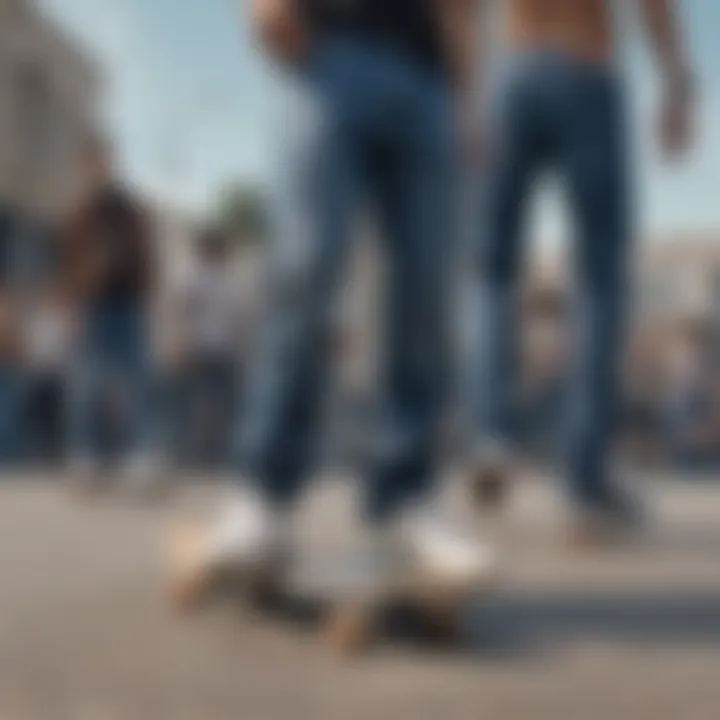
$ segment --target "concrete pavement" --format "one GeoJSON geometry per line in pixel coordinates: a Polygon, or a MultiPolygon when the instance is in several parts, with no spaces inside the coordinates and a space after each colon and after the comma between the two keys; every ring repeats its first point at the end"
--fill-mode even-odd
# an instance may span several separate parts
{"type": "MultiPolygon", "coordinates": [[[[166,611],[161,590],[160,540],[171,519],[204,506],[211,491],[186,490],[164,507],[143,507],[120,497],[102,498],[88,505],[74,501],[49,479],[10,478],[0,481],[0,720],[249,720],[349,718],[552,720],[678,720],[715,720],[720,706],[720,485],[657,481],[649,488],[657,521],[644,540],[630,549],[588,555],[569,551],[558,530],[562,514],[550,483],[530,480],[519,489],[509,518],[483,531],[492,532],[503,548],[507,570],[498,595],[477,602],[467,613],[467,647],[461,650],[397,642],[356,660],[340,662],[300,627],[259,621],[236,607],[224,606],[195,619],[183,620],[166,611]]],[[[359,533],[351,512],[352,490],[320,484],[302,509],[298,532],[305,555],[348,542],[359,533]]],[[[455,487],[450,501],[467,508],[460,490],[455,487]]]]}

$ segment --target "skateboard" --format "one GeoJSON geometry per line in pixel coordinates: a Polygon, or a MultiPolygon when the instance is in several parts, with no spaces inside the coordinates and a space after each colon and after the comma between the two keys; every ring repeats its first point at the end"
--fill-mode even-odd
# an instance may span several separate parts
{"type": "Polygon", "coordinates": [[[323,627],[323,642],[341,656],[355,655],[377,644],[383,639],[402,638],[425,642],[456,645],[462,642],[465,610],[479,588],[468,584],[433,583],[429,578],[408,577],[401,580],[383,584],[371,591],[358,588],[353,592],[335,597],[323,627]]]}
{"type": "Polygon", "coordinates": [[[167,589],[172,607],[183,613],[199,612],[221,598],[240,599],[265,617],[301,622],[318,635],[321,644],[340,657],[356,656],[386,640],[403,638],[426,643],[456,644],[462,641],[465,609],[478,592],[488,588],[489,578],[479,582],[448,582],[428,576],[403,571],[399,567],[367,568],[356,551],[343,549],[332,552],[325,551],[303,558],[286,559],[273,567],[210,567],[197,560],[197,549],[203,538],[202,527],[187,527],[174,534],[170,543],[170,569],[167,589]]]}

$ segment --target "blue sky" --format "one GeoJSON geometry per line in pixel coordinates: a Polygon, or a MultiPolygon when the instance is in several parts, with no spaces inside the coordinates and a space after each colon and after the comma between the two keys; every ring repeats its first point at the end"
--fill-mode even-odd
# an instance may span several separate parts
{"type": "MultiPolygon", "coordinates": [[[[117,138],[123,164],[131,178],[159,195],[200,209],[206,206],[222,184],[231,178],[266,179],[269,170],[271,139],[268,129],[268,72],[254,48],[240,0],[43,0],[48,12],[82,40],[100,62],[106,81],[103,112],[117,138]]],[[[720,231],[720,44],[717,40],[720,23],[720,3],[716,0],[682,0],[687,31],[704,92],[699,124],[700,143],[690,162],[681,168],[667,168],[658,160],[649,131],[654,104],[654,81],[642,37],[628,19],[626,64],[636,98],[634,112],[643,228],[654,235],[677,231],[720,231]]],[[[536,207],[541,235],[556,236],[564,229],[562,206],[551,190],[541,193],[536,207]]]]}

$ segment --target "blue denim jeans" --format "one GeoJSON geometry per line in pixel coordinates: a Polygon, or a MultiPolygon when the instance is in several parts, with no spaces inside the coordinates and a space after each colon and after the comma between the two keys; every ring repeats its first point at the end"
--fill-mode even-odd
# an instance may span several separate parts
{"type": "Polygon", "coordinates": [[[24,436],[22,423],[25,395],[25,387],[24,376],[21,369],[16,364],[0,362],[0,463],[15,463],[22,457],[24,446],[24,436]]]}
{"type": "Polygon", "coordinates": [[[493,110],[493,126],[484,210],[485,223],[478,247],[482,290],[477,311],[481,321],[479,351],[475,364],[474,398],[476,430],[480,436],[503,440],[512,433],[517,345],[519,282],[525,250],[525,220],[529,195],[540,173],[549,169],[558,174],[568,199],[575,230],[572,247],[574,286],[573,356],[568,389],[569,414],[567,418],[568,478],[571,492],[578,502],[592,502],[602,496],[608,479],[608,455],[618,411],[618,368],[626,315],[629,255],[631,243],[627,137],[622,88],[612,70],[586,64],[560,54],[542,53],[517,57],[499,87],[493,110]]]}
{"type": "Polygon", "coordinates": [[[257,357],[251,370],[239,435],[240,467],[248,477],[256,479],[273,503],[290,503],[302,487],[317,447],[318,414],[328,372],[328,334],[356,214],[366,208],[374,212],[388,271],[378,418],[367,475],[367,515],[373,519],[388,515],[409,498],[429,490],[434,470],[437,431],[446,388],[447,302],[446,272],[454,244],[452,201],[453,161],[451,105],[442,81],[402,57],[364,43],[330,39],[321,44],[281,90],[280,126],[276,138],[280,159],[273,212],[274,234],[269,261],[270,304],[257,357]]]}
{"type": "Polygon", "coordinates": [[[200,354],[192,359],[182,376],[181,444],[180,448],[182,459],[201,467],[227,468],[231,450],[230,445],[238,394],[238,369],[234,357],[200,354]]]}
{"type": "Polygon", "coordinates": [[[114,299],[95,303],[86,310],[78,359],[71,374],[70,397],[69,439],[71,452],[75,457],[97,459],[108,447],[119,448],[124,453],[140,454],[150,450],[153,422],[153,380],[146,312],[139,302],[120,299],[114,299]]]}

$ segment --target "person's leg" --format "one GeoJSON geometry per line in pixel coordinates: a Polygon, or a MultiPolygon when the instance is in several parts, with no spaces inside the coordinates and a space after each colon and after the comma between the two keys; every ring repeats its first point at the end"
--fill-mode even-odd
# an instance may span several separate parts
{"type": "Polygon", "coordinates": [[[421,588],[426,581],[450,594],[489,581],[494,571],[494,556],[489,548],[475,539],[452,513],[446,513],[437,488],[443,422],[446,418],[452,378],[452,273],[457,249],[457,199],[454,133],[449,93],[431,78],[396,67],[388,58],[386,76],[398,71],[399,97],[412,98],[405,106],[405,113],[388,112],[388,135],[381,134],[381,143],[370,163],[371,189],[380,211],[382,239],[388,261],[388,285],[380,395],[381,413],[375,425],[365,507],[366,519],[372,524],[371,551],[378,571],[390,584],[399,574],[414,578],[421,588]]]}
{"type": "Polygon", "coordinates": [[[372,165],[372,183],[381,219],[380,228],[388,264],[384,342],[380,395],[380,420],[374,430],[366,512],[375,520],[391,514],[407,502],[420,500],[431,492],[440,445],[440,429],[449,388],[451,338],[449,317],[451,294],[448,275],[455,253],[455,186],[453,134],[450,102],[443,89],[428,79],[417,79],[412,90],[417,97],[406,122],[395,127],[395,136],[372,165]]]}
{"type": "Polygon", "coordinates": [[[194,467],[201,467],[203,462],[203,454],[204,442],[207,438],[203,430],[203,421],[207,408],[206,385],[205,381],[206,371],[206,365],[203,357],[197,353],[187,365],[184,377],[183,397],[186,416],[186,423],[183,435],[183,451],[194,467]]]}
{"type": "Polygon", "coordinates": [[[159,415],[157,408],[159,396],[152,350],[149,313],[143,300],[117,300],[114,311],[114,336],[107,341],[112,344],[121,392],[122,457],[125,462],[125,480],[136,490],[152,490],[160,479],[159,415]]]}
{"type": "Polygon", "coordinates": [[[180,367],[166,367],[160,376],[161,392],[160,406],[162,415],[162,421],[159,438],[159,446],[169,465],[184,469],[190,459],[189,448],[191,439],[190,416],[189,387],[192,361],[180,367]]]}
{"type": "Polygon", "coordinates": [[[574,355],[570,381],[568,487],[574,500],[582,504],[604,504],[608,499],[611,486],[608,467],[615,424],[619,410],[619,369],[627,307],[629,254],[631,247],[629,206],[628,159],[622,89],[612,74],[584,69],[579,71],[564,114],[567,125],[564,135],[564,163],[578,234],[575,248],[576,286],[574,329],[574,355]]]}
{"type": "Polygon", "coordinates": [[[477,241],[476,286],[473,298],[476,309],[475,351],[471,353],[472,367],[467,374],[472,436],[469,449],[470,481],[475,501],[482,505],[496,506],[503,500],[514,461],[512,454],[518,398],[517,377],[520,303],[521,297],[520,279],[524,254],[526,207],[533,180],[547,154],[546,122],[543,98],[544,74],[532,58],[519,58],[516,65],[498,85],[491,105],[485,177],[481,204],[480,233],[477,241]]]}
{"type": "Polygon", "coordinates": [[[265,577],[269,574],[282,577],[289,539],[283,512],[291,507],[302,487],[310,465],[326,369],[328,333],[332,316],[332,301],[347,246],[358,177],[358,145],[347,119],[357,108],[357,90],[347,82],[345,63],[328,58],[331,68],[314,66],[287,92],[278,141],[282,160],[273,210],[274,231],[269,250],[266,315],[256,357],[252,361],[234,452],[239,481],[212,524],[180,552],[176,567],[171,572],[171,594],[179,605],[194,601],[208,591],[208,579],[228,563],[265,577]]]}
{"type": "Polygon", "coordinates": [[[17,461],[20,441],[18,437],[18,417],[22,416],[22,394],[18,368],[12,363],[3,364],[0,367],[0,464],[13,463],[17,461]]]}
{"type": "Polygon", "coordinates": [[[82,324],[82,334],[78,348],[78,354],[69,372],[67,414],[69,457],[74,471],[82,475],[78,480],[90,482],[97,471],[100,458],[98,423],[100,394],[107,389],[109,362],[103,340],[105,333],[103,328],[108,323],[104,308],[97,306],[85,311],[82,324]]]}
{"type": "Polygon", "coordinates": [[[59,443],[58,438],[58,424],[60,409],[57,382],[54,373],[48,371],[38,373],[32,380],[28,388],[27,411],[27,434],[28,456],[32,461],[47,465],[57,460],[59,443]]]}
{"type": "Polygon", "coordinates": [[[268,262],[268,306],[257,354],[250,368],[238,434],[239,468],[245,478],[257,484],[262,496],[274,505],[290,504],[300,489],[312,459],[322,390],[327,373],[327,348],[333,297],[346,252],[359,175],[358,147],[346,120],[343,93],[336,86],[341,80],[312,78],[301,80],[284,94],[283,129],[278,138],[281,158],[272,211],[273,235],[268,262]]]}
{"type": "Polygon", "coordinates": [[[195,441],[196,456],[203,468],[217,468],[221,460],[227,459],[223,451],[228,438],[230,416],[232,411],[228,412],[228,407],[234,407],[232,383],[228,382],[227,363],[217,356],[207,356],[198,360],[192,400],[196,422],[190,437],[195,441]]]}
{"type": "Polygon", "coordinates": [[[54,467],[64,459],[65,447],[64,424],[66,396],[66,390],[63,376],[60,371],[54,371],[49,380],[49,409],[50,418],[48,430],[49,434],[49,459],[54,467]]]}
{"type": "Polygon", "coordinates": [[[230,460],[232,431],[237,404],[238,390],[238,374],[236,363],[232,357],[218,359],[215,374],[212,391],[217,410],[216,414],[217,422],[216,428],[215,457],[214,462],[218,467],[227,469],[230,460]]]}
{"type": "Polygon", "coordinates": [[[29,372],[27,379],[27,390],[24,410],[19,414],[20,426],[25,437],[26,459],[32,463],[41,463],[46,461],[48,437],[47,390],[47,380],[45,374],[41,372],[29,372]]]}
{"type": "Polygon", "coordinates": [[[479,321],[478,345],[474,360],[474,380],[471,389],[477,451],[493,445],[508,443],[512,434],[516,371],[518,360],[518,332],[520,292],[519,283],[524,246],[526,207],[531,184],[540,161],[541,139],[538,127],[540,108],[536,107],[528,87],[531,78],[520,67],[498,88],[492,108],[482,208],[481,231],[478,243],[477,266],[478,273],[477,314],[479,321]]]}

